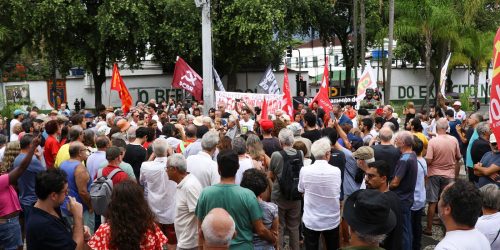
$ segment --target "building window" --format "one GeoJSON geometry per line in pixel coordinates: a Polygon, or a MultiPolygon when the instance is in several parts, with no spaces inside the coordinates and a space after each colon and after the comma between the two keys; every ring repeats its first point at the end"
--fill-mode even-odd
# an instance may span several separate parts
{"type": "Polygon", "coordinates": [[[308,68],[308,64],[307,57],[303,57],[302,60],[303,64],[303,68],[308,68]]]}
{"type": "Polygon", "coordinates": [[[291,68],[291,58],[286,58],[286,64],[287,68],[291,68]]]}
{"type": "Polygon", "coordinates": [[[298,68],[299,66],[299,58],[294,58],[295,60],[295,68],[298,68]]]}
{"type": "Polygon", "coordinates": [[[339,57],[340,56],[336,55],[334,57],[334,65],[337,66],[339,65],[339,57]]]}
{"type": "Polygon", "coordinates": [[[318,58],[319,57],[315,56],[313,58],[313,66],[314,68],[318,67],[318,58]]]}

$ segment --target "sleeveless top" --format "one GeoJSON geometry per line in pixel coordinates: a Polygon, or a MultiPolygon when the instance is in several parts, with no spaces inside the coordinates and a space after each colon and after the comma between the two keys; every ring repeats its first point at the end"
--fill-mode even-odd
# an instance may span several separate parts
{"type": "MultiPolygon", "coordinates": [[[[70,196],[74,197],[77,201],[81,203],[84,211],[88,211],[88,207],[87,207],[78,193],[78,189],[76,184],[75,175],[74,175],[76,168],[81,162],[68,160],[61,163],[60,168],[62,170],[67,174],[68,186],[68,194],[65,198],[65,200],[62,206],[61,205],[62,210],[65,215],[69,215],[72,213],[70,213],[68,208],[69,200],[68,196],[70,196]]],[[[87,190],[90,191],[91,180],[89,177],[89,180],[87,184],[87,190]]]]}

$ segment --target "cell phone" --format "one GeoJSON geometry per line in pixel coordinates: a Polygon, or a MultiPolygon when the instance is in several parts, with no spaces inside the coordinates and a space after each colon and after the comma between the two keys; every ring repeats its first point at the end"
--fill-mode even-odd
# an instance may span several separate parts
{"type": "Polygon", "coordinates": [[[333,112],[331,110],[329,114],[330,115],[330,119],[335,120],[336,118],[333,112]]]}

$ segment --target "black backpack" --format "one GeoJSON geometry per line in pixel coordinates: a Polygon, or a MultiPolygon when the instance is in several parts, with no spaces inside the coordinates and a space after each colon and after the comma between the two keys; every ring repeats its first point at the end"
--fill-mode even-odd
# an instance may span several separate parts
{"type": "Polygon", "coordinates": [[[287,200],[299,200],[302,198],[302,194],[298,191],[298,187],[299,177],[300,171],[303,166],[303,161],[301,151],[297,151],[296,156],[291,156],[287,154],[283,149],[280,153],[282,157],[284,162],[282,171],[281,176],[278,180],[280,189],[281,196],[287,200]]]}

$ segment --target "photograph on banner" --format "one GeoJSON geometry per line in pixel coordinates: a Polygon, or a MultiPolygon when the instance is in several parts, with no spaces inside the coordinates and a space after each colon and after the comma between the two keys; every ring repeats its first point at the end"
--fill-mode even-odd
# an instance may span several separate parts
{"type": "Polygon", "coordinates": [[[216,104],[224,103],[226,107],[226,111],[233,111],[237,100],[242,100],[238,103],[240,110],[244,106],[243,102],[244,102],[251,107],[258,107],[262,108],[262,104],[265,96],[267,104],[269,114],[274,114],[276,110],[280,109],[282,108],[283,96],[282,94],[277,95],[269,94],[239,93],[241,92],[229,92],[215,91],[216,95],[216,104]]]}
{"type": "Polygon", "coordinates": [[[31,104],[29,89],[29,84],[24,84],[22,85],[15,85],[5,86],[6,99],[7,103],[16,103],[22,105],[27,105],[31,104]]]}

